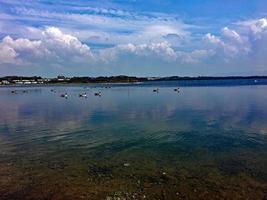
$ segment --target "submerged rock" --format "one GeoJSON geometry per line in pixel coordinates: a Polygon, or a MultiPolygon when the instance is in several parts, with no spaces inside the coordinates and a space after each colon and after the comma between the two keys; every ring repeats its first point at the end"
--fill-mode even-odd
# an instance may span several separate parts
{"type": "Polygon", "coordinates": [[[90,177],[89,181],[90,180],[93,180],[105,178],[109,178],[107,179],[113,178],[113,172],[111,167],[103,166],[99,166],[94,165],[90,166],[88,170],[88,174],[90,177]]]}
{"type": "Polygon", "coordinates": [[[63,170],[67,165],[63,162],[52,162],[48,164],[48,168],[52,169],[53,170],[63,170]]]}
{"type": "Polygon", "coordinates": [[[125,167],[129,167],[130,165],[130,163],[124,163],[123,166],[125,167]]]}

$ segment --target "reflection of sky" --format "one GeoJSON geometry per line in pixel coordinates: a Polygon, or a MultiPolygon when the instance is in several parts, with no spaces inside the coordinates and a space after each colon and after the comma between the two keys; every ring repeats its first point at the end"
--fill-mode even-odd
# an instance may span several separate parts
{"type": "Polygon", "coordinates": [[[181,93],[175,93],[171,87],[161,88],[158,94],[152,92],[152,87],[116,87],[109,89],[99,89],[95,88],[87,89],[76,87],[61,87],[56,89],[57,93],[52,93],[49,88],[32,89],[27,93],[10,94],[12,89],[4,88],[0,88],[0,142],[3,144],[11,143],[15,141],[24,143],[37,141],[41,139],[48,141],[53,141],[60,140],[67,144],[74,145],[76,142],[83,145],[92,146],[108,142],[138,138],[160,138],[172,131],[190,131],[195,130],[199,131],[212,130],[221,130],[228,131],[233,130],[264,134],[267,134],[267,99],[266,86],[245,86],[243,87],[194,87],[182,88],[181,93]],[[88,94],[88,99],[79,98],[77,94],[86,90],[88,94]],[[66,99],[59,97],[60,93],[67,91],[70,97],[66,99]],[[98,90],[102,90],[102,97],[96,97],[92,94],[98,90]]]}

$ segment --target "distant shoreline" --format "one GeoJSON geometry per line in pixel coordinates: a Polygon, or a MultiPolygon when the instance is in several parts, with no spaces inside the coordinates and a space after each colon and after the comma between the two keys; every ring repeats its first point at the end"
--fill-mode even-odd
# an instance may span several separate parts
{"type": "Polygon", "coordinates": [[[70,86],[85,85],[92,86],[100,84],[103,85],[132,85],[136,85],[144,83],[145,82],[111,82],[107,83],[103,82],[98,82],[100,83],[54,83],[36,84],[12,84],[2,85],[0,83],[0,87],[30,87],[34,87],[51,86],[70,86]]]}
{"type": "Polygon", "coordinates": [[[181,82],[188,81],[218,81],[223,80],[221,81],[242,80],[248,80],[253,84],[267,84],[267,76],[228,76],[222,77],[210,76],[188,77],[173,76],[167,77],[144,77],[122,76],[98,77],[74,77],[70,78],[62,76],[58,76],[57,78],[44,78],[35,76],[31,77],[17,76],[8,76],[0,78],[0,86],[44,86],[44,85],[48,86],[53,85],[58,86],[65,85],[88,84],[88,85],[101,84],[131,84],[136,85],[140,84],[157,82],[176,81],[183,81],[181,82]]]}

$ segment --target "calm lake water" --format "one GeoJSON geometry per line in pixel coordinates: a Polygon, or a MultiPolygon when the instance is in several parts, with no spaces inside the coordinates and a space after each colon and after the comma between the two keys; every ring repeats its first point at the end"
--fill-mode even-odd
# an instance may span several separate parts
{"type": "Polygon", "coordinates": [[[162,84],[119,85],[108,88],[97,86],[79,85],[71,86],[21,87],[0,87],[0,199],[91,199],[254,199],[267,199],[267,85],[182,87],[179,93],[173,90],[179,83],[173,82],[169,84],[162,84]],[[88,97],[83,99],[78,96],[85,91],[88,97]],[[103,93],[101,97],[93,95],[99,91],[103,93]],[[68,93],[68,98],[59,97],[64,93],[68,93]],[[158,94],[152,91],[156,88],[160,88],[158,94]],[[17,89],[16,95],[10,92],[17,89]]]}

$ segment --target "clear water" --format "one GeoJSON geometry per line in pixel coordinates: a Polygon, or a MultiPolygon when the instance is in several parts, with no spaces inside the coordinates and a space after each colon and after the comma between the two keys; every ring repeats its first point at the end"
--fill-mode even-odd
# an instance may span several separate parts
{"type": "Polygon", "coordinates": [[[174,91],[175,85],[173,81],[170,85],[118,85],[110,88],[80,85],[72,86],[22,87],[0,87],[0,199],[263,199],[267,197],[267,86],[261,85],[254,86],[196,87],[182,87],[179,93],[174,91]],[[88,98],[78,98],[81,92],[87,92],[88,98]],[[93,95],[98,91],[102,91],[102,97],[93,95]],[[62,98],[59,94],[68,93],[68,98],[62,98]],[[159,87],[159,93],[152,92],[155,87],[159,87]],[[17,89],[16,95],[10,92],[17,89]]]}

